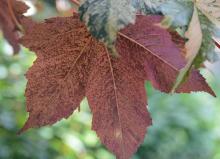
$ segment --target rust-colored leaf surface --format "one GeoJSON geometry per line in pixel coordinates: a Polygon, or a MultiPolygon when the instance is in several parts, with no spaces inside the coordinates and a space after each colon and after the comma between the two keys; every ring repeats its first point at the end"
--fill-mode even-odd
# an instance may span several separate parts
{"type": "Polygon", "coordinates": [[[21,14],[25,13],[28,8],[25,4],[19,1],[15,0],[0,0],[0,29],[2,29],[4,37],[6,38],[13,48],[14,52],[14,53],[18,53],[20,49],[18,42],[19,37],[18,32],[20,28],[17,27],[19,27],[18,25],[20,21],[20,19],[24,16],[21,14]]]}
{"type": "MultiPolygon", "coordinates": [[[[184,43],[179,38],[174,40],[178,42],[175,45],[170,34],[170,33],[165,30],[154,25],[158,23],[163,19],[159,16],[151,16],[149,17],[139,16],[137,20],[135,25],[131,25],[119,33],[120,37],[126,40],[126,44],[130,46],[128,50],[136,54],[138,53],[144,55],[143,62],[145,66],[146,80],[150,80],[154,87],[159,90],[167,93],[171,90],[174,83],[179,72],[186,64],[181,52],[185,51],[184,47],[184,43]],[[148,25],[150,27],[144,27],[148,25]]],[[[215,96],[214,92],[210,88],[201,74],[197,71],[193,70],[189,78],[176,92],[189,93],[193,91],[203,91],[208,92],[214,96],[215,96]]],[[[172,36],[179,37],[172,33],[172,36]]],[[[142,58],[138,58],[139,60],[142,58]]]]}
{"type": "MultiPolygon", "coordinates": [[[[86,28],[78,19],[78,14],[72,17],[47,19],[44,23],[36,24],[31,27],[27,27],[26,34],[21,40],[23,45],[29,48],[36,53],[37,59],[27,73],[28,82],[26,91],[27,109],[29,113],[29,117],[21,131],[22,132],[30,128],[38,127],[52,124],[71,115],[80,104],[81,100],[86,96],[93,114],[93,120],[92,127],[96,132],[105,146],[117,156],[118,159],[129,159],[137,149],[139,145],[143,142],[147,127],[151,125],[151,119],[147,109],[147,102],[144,84],[146,80],[150,80],[154,87],[162,91],[169,92],[176,77],[179,71],[185,64],[181,54],[180,50],[172,40],[171,35],[165,30],[153,25],[163,20],[160,16],[138,16],[137,21],[135,25],[131,25],[119,33],[116,47],[120,57],[117,58],[110,56],[104,45],[98,42],[87,32],[86,28]]],[[[200,74],[196,71],[191,74],[190,79],[177,91],[181,92],[200,91],[205,91],[213,95],[214,94],[200,74]]]]}

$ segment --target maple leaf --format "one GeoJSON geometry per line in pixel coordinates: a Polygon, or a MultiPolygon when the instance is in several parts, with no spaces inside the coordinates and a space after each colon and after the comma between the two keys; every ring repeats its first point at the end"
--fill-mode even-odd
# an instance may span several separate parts
{"type": "Polygon", "coordinates": [[[19,1],[13,0],[0,0],[0,28],[2,29],[4,36],[8,41],[11,45],[13,47],[14,53],[18,53],[20,49],[18,42],[19,37],[18,36],[18,30],[19,32],[21,28],[19,28],[19,20],[23,17],[22,14],[26,12],[28,8],[25,4],[19,1]]]}
{"type": "MultiPolygon", "coordinates": [[[[43,23],[36,24],[26,28],[26,34],[21,40],[22,44],[36,53],[37,59],[29,70],[26,76],[28,80],[26,91],[27,109],[29,113],[29,117],[21,131],[22,132],[30,128],[39,127],[52,124],[64,118],[68,118],[79,105],[83,98],[87,97],[93,116],[92,129],[96,131],[102,142],[110,150],[120,159],[127,159],[136,151],[138,146],[143,142],[147,127],[151,124],[151,119],[146,107],[147,103],[146,94],[144,86],[145,80],[150,80],[155,88],[165,92],[169,92],[176,77],[179,71],[185,64],[184,60],[181,57],[179,48],[172,42],[170,34],[165,30],[154,25],[163,19],[159,16],[143,16],[139,15],[135,25],[130,25],[119,32],[116,47],[120,57],[116,58],[109,55],[108,51],[104,45],[93,38],[87,30],[85,25],[80,22],[78,14],[72,17],[52,18],[47,20],[43,23]]],[[[178,92],[205,91],[214,94],[198,71],[194,71],[188,80],[177,90],[178,92]]]]}
{"type": "Polygon", "coordinates": [[[135,21],[135,10],[132,5],[130,1],[131,0],[119,0],[121,1],[115,0],[86,0],[79,8],[79,12],[81,20],[82,20],[86,23],[87,27],[90,32],[95,38],[100,40],[105,43],[108,48],[111,52],[113,54],[117,55],[117,53],[114,46],[116,40],[117,34],[118,31],[126,26],[130,23],[134,23],[135,21]]]}

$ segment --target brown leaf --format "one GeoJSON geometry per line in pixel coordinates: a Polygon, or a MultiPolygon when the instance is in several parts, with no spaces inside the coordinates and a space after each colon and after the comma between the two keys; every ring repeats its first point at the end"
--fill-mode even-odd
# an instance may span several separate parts
{"type": "MultiPolygon", "coordinates": [[[[182,51],[186,51],[184,45],[183,40],[179,38],[174,41],[178,43],[176,44],[173,43],[171,35],[165,30],[163,28],[157,27],[153,24],[158,24],[163,18],[159,16],[149,16],[151,17],[138,16],[138,18],[135,25],[130,25],[119,34],[127,41],[127,45],[130,45],[129,51],[145,55],[143,63],[145,64],[145,71],[147,76],[146,79],[151,81],[151,82],[155,88],[167,93],[171,91],[173,85],[180,70],[185,66],[186,62],[182,56],[185,53],[179,53],[182,51]],[[134,48],[138,48],[135,51],[134,48]],[[147,28],[144,26],[149,26],[147,28]]],[[[209,93],[215,96],[215,93],[213,92],[205,81],[205,80],[199,72],[193,69],[192,73],[187,81],[181,85],[177,91],[178,92],[190,93],[192,91],[204,91],[209,93]]],[[[171,34],[176,38],[177,38],[176,34],[171,34]]]]}
{"type": "Polygon", "coordinates": [[[41,126],[54,123],[59,120],[72,114],[72,113],[79,105],[85,94],[85,86],[90,68],[90,62],[92,58],[91,47],[92,42],[89,34],[85,30],[84,26],[80,23],[73,23],[73,18],[54,18],[46,21],[45,24],[37,24],[33,27],[33,31],[30,27],[31,34],[27,28],[27,31],[23,41],[24,45],[30,48],[37,53],[38,58],[32,67],[28,72],[26,76],[28,80],[26,91],[27,103],[27,111],[30,112],[29,119],[24,128],[25,129],[30,127],[41,126]],[[67,26],[65,27],[59,27],[61,26],[67,26]]]}
{"type": "MultiPolygon", "coordinates": [[[[155,16],[139,16],[135,25],[131,25],[119,33],[116,48],[120,55],[119,59],[112,57],[108,54],[104,45],[98,42],[87,32],[86,27],[77,19],[79,18],[76,14],[74,17],[64,18],[54,18],[47,20],[43,23],[33,25],[33,27],[27,27],[26,34],[22,39],[22,43],[27,47],[36,52],[38,58],[27,73],[28,82],[26,91],[27,107],[29,114],[29,118],[21,132],[34,127],[38,127],[54,123],[63,118],[68,118],[79,105],[81,100],[86,96],[93,114],[93,121],[92,128],[96,131],[102,142],[110,150],[120,159],[126,159],[131,157],[143,140],[146,133],[146,129],[151,123],[151,119],[146,108],[147,103],[146,94],[144,87],[144,83],[146,79],[151,81],[156,88],[166,92],[170,90],[178,72],[185,64],[180,55],[181,54],[178,48],[171,40],[170,34],[166,30],[152,25],[161,21],[163,17],[155,16]]],[[[178,90],[183,92],[198,91],[206,91],[213,94],[212,90],[208,86],[205,81],[198,72],[194,72],[188,82],[178,90]]]]}
{"type": "Polygon", "coordinates": [[[0,0],[0,28],[2,29],[4,36],[8,41],[11,45],[13,47],[14,53],[18,53],[20,49],[18,41],[19,38],[18,31],[20,31],[18,27],[20,19],[23,17],[22,14],[25,13],[28,8],[27,7],[25,4],[19,1],[13,0],[0,0]]]}
{"type": "Polygon", "coordinates": [[[119,40],[118,49],[121,57],[119,59],[110,57],[106,49],[102,46],[96,46],[96,50],[98,54],[94,61],[94,64],[88,80],[86,95],[93,114],[93,128],[97,133],[101,140],[111,151],[115,153],[118,158],[123,159],[127,159],[132,155],[143,140],[146,133],[146,127],[151,124],[151,120],[146,108],[147,103],[145,90],[144,87],[144,76],[142,74],[138,74],[138,68],[135,67],[135,61],[132,61],[132,54],[125,49],[125,42],[119,40]]]}

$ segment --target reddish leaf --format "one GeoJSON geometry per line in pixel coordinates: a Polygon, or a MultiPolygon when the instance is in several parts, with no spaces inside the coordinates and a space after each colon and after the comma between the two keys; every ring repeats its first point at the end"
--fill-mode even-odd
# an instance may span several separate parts
{"type": "MultiPolygon", "coordinates": [[[[182,56],[185,53],[179,53],[185,51],[184,46],[183,40],[179,39],[177,35],[172,33],[172,34],[176,39],[174,40],[178,42],[176,46],[171,39],[173,39],[169,33],[165,29],[154,26],[154,24],[159,23],[163,18],[159,16],[153,16],[149,17],[139,16],[137,20],[135,25],[131,25],[122,31],[120,34],[125,40],[127,40],[126,44],[130,46],[128,49],[135,54],[140,53],[145,55],[144,61],[146,73],[146,79],[151,81],[155,88],[167,93],[172,89],[173,84],[175,81],[180,69],[184,67],[186,63],[185,62],[182,56]],[[149,26],[147,28],[144,26],[149,26]]],[[[179,92],[189,93],[192,91],[204,91],[208,92],[214,96],[216,95],[210,88],[203,77],[199,73],[199,72],[194,70],[187,81],[176,91],[179,92]]]]}
{"type": "MultiPolygon", "coordinates": [[[[54,123],[63,118],[68,118],[79,105],[81,100],[86,96],[93,113],[93,130],[95,130],[103,143],[120,159],[127,159],[134,153],[143,140],[146,132],[146,128],[151,124],[151,120],[146,108],[147,103],[144,83],[146,79],[151,81],[156,88],[166,92],[170,90],[178,72],[185,64],[180,55],[181,54],[177,46],[171,41],[171,37],[167,31],[152,25],[159,22],[163,18],[156,16],[139,16],[135,25],[131,25],[119,33],[116,47],[120,55],[119,59],[112,57],[108,54],[104,45],[93,39],[87,31],[85,26],[78,20],[78,15],[68,18],[55,18],[47,20],[43,23],[27,27],[26,34],[22,39],[22,43],[36,53],[38,57],[34,64],[27,73],[28,82],[26,91],[27,105],[27,110],[29,113],[29,118],[21,132],[34,127],[38,127],[54,123]]],[[[190,79],[178,90],[183,92],[198,91],[205,91],[215,95],[198,72],[193,72],[190,79]]]]}
{"type": "Polygon", "coordinates": [[[18,42],[18,30],[19,32],[18,24],[15,23],[19,23],[20,19],[24,16],[21,15],[26,12],[27,8],[27,7],[24,3],[14,0],[0,0],[0,28],[2,29],[4,36],[12,46],[14,51],[14,53],[18,53],[20,48],[18,42]]]}
{"type": "MultiPolygon", "coordinates": [[[[126,50],[119,49],[120,56],[121,55],[120,59],[115,59],[110,57],[106,49],[102,46],[97,46],[95,51],[98,51],[98,56],[95,58],[91,73],[88,80],[86,96],[87,96],[91,109],[93,113],[93,128],[97,133],[101,140],[111,151],[115,153],[118,158],[122,159],[126,159],[130,157],[136,150],[138,146],[143,140],[146,133],[146,127],[151,124],[151,120],[146,108],[147,103],[146,99],[146,95],[144,87],[144,78],[142,74],[138,74],[138,68],[134,67],[136,63],[131,58],[131,53],[126,50]]],[[[118,43],[118,48],[124,47],[123,41],[118,43]]]]}

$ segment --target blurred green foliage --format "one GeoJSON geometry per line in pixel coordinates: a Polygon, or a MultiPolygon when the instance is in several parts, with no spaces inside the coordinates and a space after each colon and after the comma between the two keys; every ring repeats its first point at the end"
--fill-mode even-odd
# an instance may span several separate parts
{"type": "Polygon", "coordinates": [[[162,159],[220,159],[217,149],[220,148],[218,144],[220,138],[219,133],[219,126],[220,121],[218,116],[219,110],[217,107],[219,102],[219,100],[212,97],[204,93],[197,93],[177,95],[168,95],[160,93],[157,91],[153,90],[150,95],[149,98],[150,111],[153,119],[153,127],[150,127],[147,137],[143,145],[139,149],[137,154],[137,158],[162,159]]]}
{"type": "MultiPolygon", "coordinates": [[[[24,123],[28,115],[25,111],[25,99],[24,95],[26,82],[24,75],[27,70],[32,64],[35,58],[34,54],[24,48],[17,56],[12,56],[10,47],[0,33],[0,159],[114,159],[115,157],[103,147],[96,135],[91,129],[92,114],[90,112],[86,99],[81,102],[81,112],[75,111],[73,115],[67,120],[63,120],[54,125],[37,129],[32,129],[20,135],[16,134],[24,123]]],[[[143,143],[138,150],[132,159],[220,159],[220,110],[219,106],[220,102],[220,98],[214,98],[207,94],[203,93],[199,93],[171,95],[164,94],[153,89],[149,83],[145,83],[148,94],[149,110],[153,120],[153,125],[148,129],[148,133],[143,143]]],[[[48,0],[48,4],[42,4],[45,8],[39,14],[35,15],[35,19],[42,20],[43,18],[55,15],[54,1],[48,0]]],[[[202,70],[218,97],[220,94],[220,80],[214,77],[207,71],[202,70]]]]}

